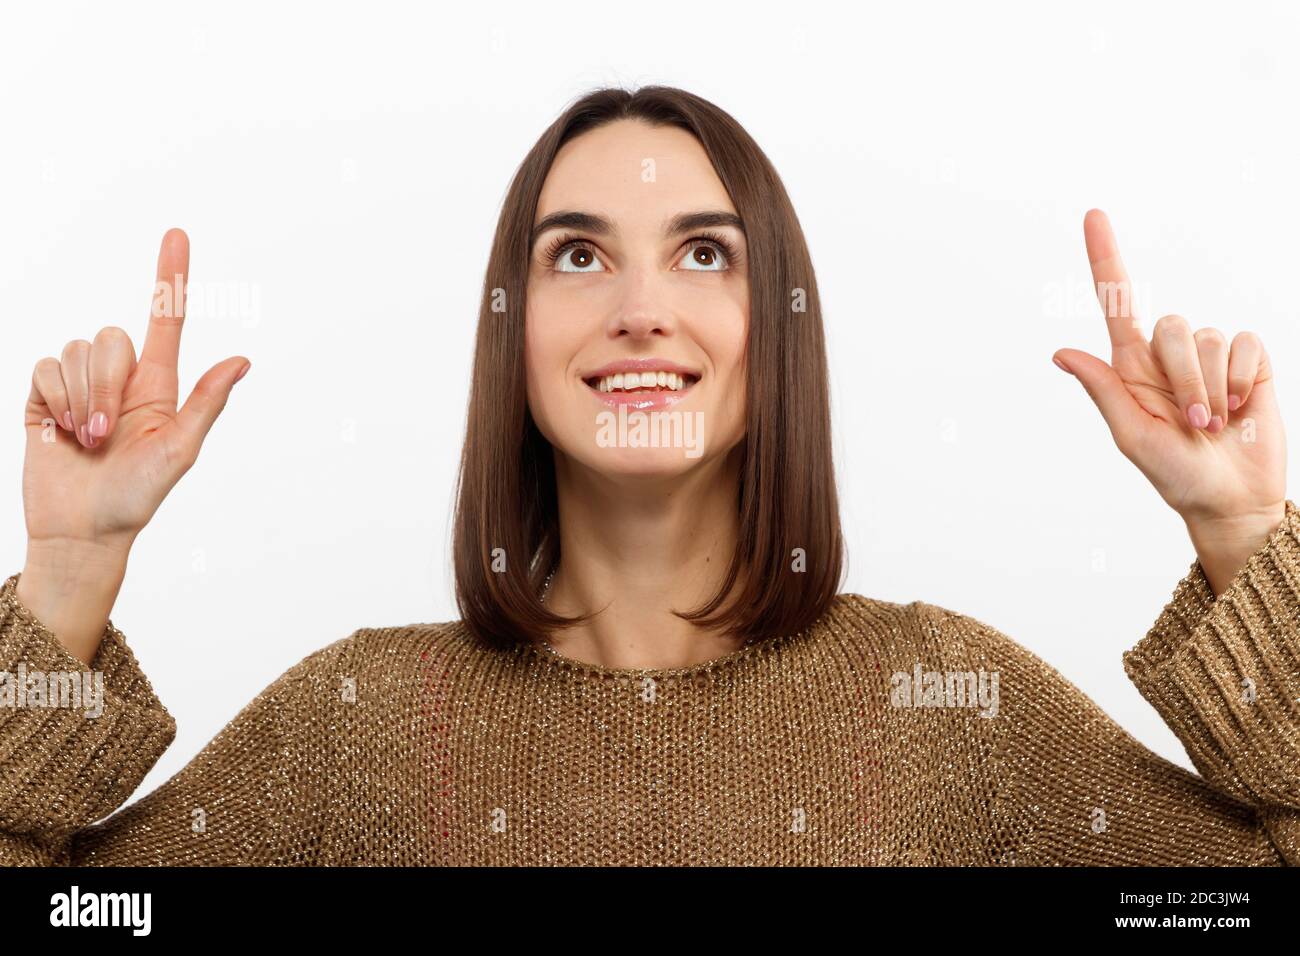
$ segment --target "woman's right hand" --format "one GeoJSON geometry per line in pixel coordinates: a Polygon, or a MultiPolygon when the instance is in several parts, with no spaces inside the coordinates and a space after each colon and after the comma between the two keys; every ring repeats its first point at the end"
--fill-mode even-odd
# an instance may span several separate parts
{"type": "Polygon", "coordinates": [[[148,330],[138,362],[132,340],[122,329],[110,326],[99,331],[93,341],[70,341],[59,359],[47,358],[36,363],[25,418],[27,438],[23,480],[24,507],[28,537],[27,562],[18,584],[17,598],[56,634],[68,650],[88,665],[93,659],[123,577],[130,546],[171,489],[195,461],[203,441],[250,362],[238,356],[221,361],[201,377],[183,407],[178,408],[177,358],[184,317],[189,241],[182,229],[171,229],[162,239],[148,330]]]}

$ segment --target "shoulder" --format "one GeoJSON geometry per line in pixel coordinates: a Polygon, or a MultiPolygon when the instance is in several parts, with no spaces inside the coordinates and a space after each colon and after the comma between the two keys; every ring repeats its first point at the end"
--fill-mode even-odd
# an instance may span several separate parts
{"type": "Polygon", "coordinates": [[[845,592],[837,596],[826,619],[837,629],[858,638],[871,640],[890,655],[918,654],[928,651],[945,657],[977,650],[998,653],[1018,647],[1011,639],[995,628],[973,617],[920,599],[904,603],[869,597],[857,593],[845,592]]]}
{"type": "Polygon", "coordinates": [[[981,669],[997,677],[1003,697],[1003,710],[1011,722],[1034,726],[1051,737],[1066,728],[1076,734],[1091,733],[1106,737],[1127,735],[1094,700],[1058,669],[1025,645],[984,620],[943,606],[917,601],[913,605],[923,628],[931,635],[935,645],[944,648],[950,659],[968,662],[968,670],[981,669]]]}
{"type": "Polygon", "coordinates": [[[905,602],[886,600],[848,592],[837,595],[830,610],[818,625],[825,632],[817,642],[819,646],[850,662],[861,662],[866,675],[911,675],[918,673],[992,671],[1013,643],[998,631],[969,616],[920,600],[905,602]]]}
{"type": "Polygon", "coordinates": [[[351,683],[355,686],[406,683],[428,667],[428,662],[451,654],[468,658],[482,653],[482,648],[474,642],[462,622],[457,620],[435,623],[415,623],[403,625],[361,627],[308,654],[284,672],[263,694],[273,691],[311,693],[322,686],[337,688],[351,683]]]}
{"type": "Polygon", "coordinates": [[[845,644],[853,643],[871,657],[861,669],[863,688],[880,732],[887,738],[906,741],[905,749],[894,757],[917,774],[933,773],[938,765],[970,792],[989,793],[995,784],[984,758],[996,750],[1007,721],[1002,706],[1000,678],[1003,645],[994,631],[972,618],[923,601],[887,601],[850,593],[838,596],[834,614],[846,635],[845,644]]]}
{"type": "Polygon", "coordinates": [[[896,602],[867,597],[856,593],[843,593],[837,596],[831,617],[858,640],[875,645],[882,660],[892,665],[895,670],[909,670],[918,663],[926,670],[975,669],[1003,671],[1020,679],[1040,683],[1069,684],[1062,674],[1027,647],[995,626],[972,615],[926,601],[896,602]]]}

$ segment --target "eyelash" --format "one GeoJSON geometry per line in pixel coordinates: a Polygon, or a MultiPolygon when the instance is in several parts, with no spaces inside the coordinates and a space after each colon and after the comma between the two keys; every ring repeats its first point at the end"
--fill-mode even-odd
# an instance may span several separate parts
{"type": "MultiPolygon", "coordinates": [[[[706,243],[717,247],[729,269],[735,266],[739,256],[738,251],[730,240],[723,234],[714,232],[703,232],[690,238],[686,242],[695,244],[706,243]]],[[[568,249],[581,247],[591,249],[594,257],[595,252],[590,243],[575,236],[561,234],[546,247],[542,254],[543,262],[551,268],[568,249]]],[[[726,271],[724,270],[689,270],[693,271],[726,271]]],[[[690,245],[690,251],[694,251],[695,245],[690,245]]]]}

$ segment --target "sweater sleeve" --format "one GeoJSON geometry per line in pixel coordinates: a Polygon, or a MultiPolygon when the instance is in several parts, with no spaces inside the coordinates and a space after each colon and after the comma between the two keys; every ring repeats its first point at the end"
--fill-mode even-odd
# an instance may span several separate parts
{"type": "Polygon", "coordinates": [[[327,662],[343,646],[342,640],[311,654],[264,689],[183,769],[150,794],[118,811],[175,738],[176,722],[157,697],[121,633],[110,621],[90,666],[73,656],[16,596],[17,574],[0,587],[0,681],[0,712],[0,865],[282,865],[315,863],[326,820],[329,744],[324,696],[330,689],[327,662]],[[68,687],[59,700],[37,688],[68,687]],[[69,694],[79,686],[80,700],[69,694]]]}
{"type": "Polygon", "coordinates": [[[1180,739],[1199,774],[1193,774],[1144,747],[1055,669],[993,628],[962,614],[926,605],[936,626],[1001,672],[1001,704],[989,768],[998,862],[1019,865],[1300,865],[1300,512],[1288,499],[1284,521],[1216,599],[1199,563],[1195,561],[1144,638],[1122,656],[1127,675],[1180,739]]]}

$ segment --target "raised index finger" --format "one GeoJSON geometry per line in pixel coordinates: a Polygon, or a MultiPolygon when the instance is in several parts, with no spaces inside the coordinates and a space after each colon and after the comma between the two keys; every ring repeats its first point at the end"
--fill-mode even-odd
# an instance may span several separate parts
{"type": "Polygon", "coordinates": [[[1145,341],[1134,307],[1131,283],[1119,254],[1118,248],[1107,216],[1100,209],[1092,209],[1086,214],[1084,222],[1085,242],[1092,272],[1095,289],[1108,326],[1112,347],[1116,348],[1145,341]]]}
{"type": "Polygon", "coordinates": [[[141,362],[148,361],[173,368],[177,365],[181,331],[184,319],[187,276],[189,261],[189,242],[186,233],[178,228],[171,228],[163,237],[157,262],[157,270],[148,331],[141,354],[141,362]]]}

